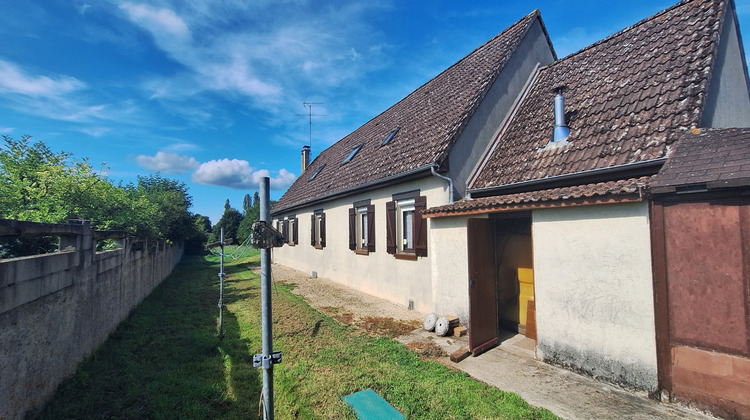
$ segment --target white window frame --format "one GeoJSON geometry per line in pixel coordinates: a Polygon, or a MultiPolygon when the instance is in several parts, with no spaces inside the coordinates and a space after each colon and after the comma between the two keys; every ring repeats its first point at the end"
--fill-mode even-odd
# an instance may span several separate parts
{"type": "Polygon", "coordinates": [[[369,238],[368,235],[368,216],[367,212],[368,208],[367,206],[362,206],[357,208],[356,209],[356,214],[355,218],[356,222],[356,249],[363,250],[368,249],[368,242],[369,238]]]}
{"type": "Polygon", "coordinates": [[[414,252],[414,232],[415,202],[414,198],[401,200],[396,201],[396,210],[397,214],[396,221],[396,243],[398,252],[414,252]],[[410,226],[404,226],[404,217],[411,211],[411,221],[410,226]],[[411,245],[409,248],[408,239],[411,238],[411,245]]]}

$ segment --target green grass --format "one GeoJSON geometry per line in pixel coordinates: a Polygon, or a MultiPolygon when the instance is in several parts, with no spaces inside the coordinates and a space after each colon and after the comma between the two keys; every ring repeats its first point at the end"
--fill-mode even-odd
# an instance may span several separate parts
{"type": "MultiPolygon", "coordinates": [[[[35,417],[44,419],[85,418],[219,419],[258,418],[262,369],[252,367],[252,356],[261,351],[259,278],[248,267],[259,263],[258,251],[253,251],[238,259],[225,262],[226,279],[225,284],[224,339],[218,340],[218,257],[186,257],[170,277],[149,296],[91,357],[80,364],[77,373],[59,387],[53,400],[35,417]]],[[[346,325],[309,307],[302,298],[291,293],[292,285],[277,285],[273,292],[274,349],[283,351],[283,363],[274,366],[275,417],[279,419],[296,418],[355,418],[339,397],[371,387],[410,419],[557,418],[548,411],[531,407],[517,395],[504,392],[476,381],[465,374],[419,356],[394,340],[346,325]]]]}

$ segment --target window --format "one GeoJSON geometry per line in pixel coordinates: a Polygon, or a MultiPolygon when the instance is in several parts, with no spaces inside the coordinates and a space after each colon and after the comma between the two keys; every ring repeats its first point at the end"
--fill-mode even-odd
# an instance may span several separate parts
{"type": "Polygon", "coordinates": [[[369,200],[354,203],[353,207],[349,209],[349,248],[360,254],[367,254],[375,251],[375,232],[374,205],[371,205],[369,200]]]}
{"type": "Polygon", "coordinates": [[[353,158],[361,148],[362,148],[363,144],[360,144],[352,149],[342,162],[342,164],[345,164],[352,160],[353,158]]]}
{"type": "Polygon", "coordinates": [[[290,217],[288,220],[288,237],[286,234],[285,236],[289,245],[294,245],[298,244],[298,219],[295,217],[290,217]]]}
{"type": "Polygon", "coordinates": [[[309,181],[312,181],[314,179],[315,179],[325,166],[325,164],[322,165],[316,169],[309,179],[309,181]]]}
{"type": "Polygon", "coordinates": [[[427,236],[426,219],[421,216],[426,207],[426,197],[418,195],[419,191],[414,192],[395,195],[393,201],[386,202],[386,230],[387,252],[393,254],[398,258],[415,259],[419,256],[427,256],[427,236]]]}
{"type": "Polygon", "coordinates": [[[321,210],[316,210],[311,216],[311,245],[318,249],[322,249],[326,246],[325,217],[325,213],[321,210]]]}
{"type": "Polygon", "coordinates": [[[389,143],[393,138],[399,130],[399,127],[396,127],[388,133],[381,143],[381,146],[383,146],[389,143]]]}

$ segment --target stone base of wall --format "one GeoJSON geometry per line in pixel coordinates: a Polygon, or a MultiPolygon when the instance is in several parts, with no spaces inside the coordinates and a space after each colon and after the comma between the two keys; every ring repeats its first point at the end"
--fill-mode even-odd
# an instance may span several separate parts
{"type": "Polygon", "coordinates": [[[673,384],[672,395],[673,399],[691,404],[728,418],[750,418],[750,359],[723,353],[682,346],[673,346],[671,350],[672,356],[672,380],[673,384]]]}

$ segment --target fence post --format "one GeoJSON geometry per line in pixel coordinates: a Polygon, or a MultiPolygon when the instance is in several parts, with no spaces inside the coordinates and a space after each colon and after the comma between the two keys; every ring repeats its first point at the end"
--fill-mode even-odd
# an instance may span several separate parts
{"type": "MultiPolygon", "coordinates": [[[[273,351],[272,338],[271,270],[271,248],[260,248],[261,264],[261,294],[262,340],[263,394],[264,416],[264,420],[274,420],[273,386],[273,370],[272,355],[273,351]]],[[[269,185],[270,181],[269,177],[262,177],[259,185],[260,211],[259,220],[267,222],[270,226],[270,208],[269,185]]]]}

